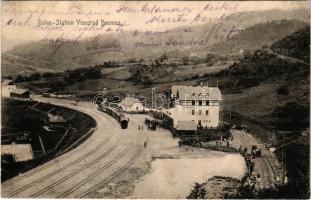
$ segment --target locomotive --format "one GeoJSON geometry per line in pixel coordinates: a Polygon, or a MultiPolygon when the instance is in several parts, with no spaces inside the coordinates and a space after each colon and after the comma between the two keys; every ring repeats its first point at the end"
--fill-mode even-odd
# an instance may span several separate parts
{"type": "Polygon", "coordinates": [[[121,112],[109,107],[105,106],[104,106],[100,108],[98,108],[98,109],[108,114],[116,119],[120,124],[122,129],[127,129],[128,125],[129,119],[122,113],[121,112]]]}

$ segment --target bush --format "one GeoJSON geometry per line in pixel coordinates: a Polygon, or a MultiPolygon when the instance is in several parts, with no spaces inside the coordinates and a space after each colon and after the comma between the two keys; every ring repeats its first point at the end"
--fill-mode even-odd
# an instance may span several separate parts
{"type": "Polygon", "coordinates": [[[45,73],[41,76],[44,78],[48,78],[52,77],[53,74],[49,72],[45,73]]]}
{"type": "Polygon", "coordinates": [[[309,106],[305,105],[300,105],[299,103],[295,102],[290,102],[283,105],[285,106],[280,106],[276,107],[272,115],[275,119],[274,124],[278,131],[279,130],[303,130],[309,126],[309,106]]]}
{"type": "Polygon", "coordinates": [[[185,65],[187,65],[190,60],[188,56],[185,56],[181,58],[182,63],[185,65]]]}

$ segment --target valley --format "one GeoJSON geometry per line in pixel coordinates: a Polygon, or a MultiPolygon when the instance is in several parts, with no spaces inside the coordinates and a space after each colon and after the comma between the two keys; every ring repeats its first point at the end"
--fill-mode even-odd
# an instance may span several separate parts
{"type": "MultiPolygon", "coordinates": [[[[236,150],[242,144],[250,149],[254,143],[262,148],[265,156],[269,155],[273,160],[272,164],[265,158],[257,159],[259,168],[254,170],[264,176],[264,185],[270,186],[256,190],[256,194],[242,186],[238,187],[238,196],[223,196],[228,198],[308,198],[310,194],[309,189],[309,146],[310,98],[310,15],[306,9],[281,10],[273,10],[238,12],[210,21],[198,15],[196,20],[207,20],[205,25],[182,26],[162,31],[155,30],[115,32],[86,38],[30,41],[14,47],[2,54],[2,79],[11,79],[18,88],[26,89],[45,102],[53,97],[56,105],[58,101],[64,106],[94,114],[97,122],[101,121],[121,137],[124,132],[116,129],[117,123],[94,108],[84,107],[78,103],[89,105],[97,95],[105,95],[109,98],[135,96],[141,96],[147,99],[146,109],[154,109],[153,105],[155,97],[160,97],[167,101],[171,100],[172,86],[178,85],[199,87],[206,86],[219,88],[222,94],[220,121],[228,123],[237,139],[233,145],[236,150]],[[288,177],[288,182],[277,187],[272,186],[278,178],[271,175],[276,173],[276,168],[283,177],[288,177]]],[[[152,167],[156,173],[163,173],[163,166],[170,162],[156,162],[150,166],[151,155],[161,148],[178,148],[176,139],[168,138],[168,130],[160,129],[159,135],[151,135],[151,141],[166,141],[147,150],[143,141],[148,134],[146,130],[142,132],[143,137],[139,137],[140,124],[144,124],[145,109],[141,115],[129,115],[131,119],[129,128],[132,139],[126,138],[121,145],[130,146],[139,140],[139,145],[133,146],[133,156],[137,150],[148,156],[148,165],[134,161],[138,168],[128,168],[138,173],[130,173],[116,185],[108,185],[110,179],[100,188],[101,179],[94,175],[95,184],[82,181],[92,191],[73,195],[78,198],[82,196],[122,198],[130,196],[145,198],[144,186],[157,175],[151,173],[140,183],[136,183],[136,189],[131,181],[140,179],[152,167]]],[[[143,8],[138,9],[126,4],[120,6],[118,12],[125,14],[154,13],[180,13],[180,9],[170,9],[150,8],[147,3],[143,8]]],[[[183,16],[169,18],[158,15],[151,16],[147,24],[164,24],[184,21],[183,16]]],[[[55,191],[44,188],[38,192],[40,197],[52,197],[55,191]]],[[[198,191],[203,188],[210,189],[210,183],[207,179],[203,184],[195,186],[198,191]]],[[[117,166],[128,170],[123,163],[130,163],[125,155],[117,166]]],[[[185,198],[186,193],[181,196],[177,192],[170,194],[172,198],[185,198]]],[[[107,164],[110,173],[102,172],[108,177],[116,172],[107,164]]],[[[157,190],[150,190],[150,197],[157,197],[157,190]]],[[[235,9],[222,4],[217,9],[235,9]]],[[[173,165],[183,165],[188,169],[189,165],[176,161],[173,165]]],[[[206,5],[205,12],[215,9],[206,5]]],[[[70,194],[75,192],[74,186],[68,190],[70,194]]],[[[219,181],[214,173],[212,181],[219,181]]],[[[111,159],[119,158],[117,152],[111,159]]],[[[240,170],[236,178],[242,178],[240,170]]],[[[92,173],[97,173],[95,164],[92,173]]],[[[62,189],[56,183],[52,186],[62,189]]],[[[100,135],[98,130],[93,138],[100,135]]],[[[68,176],[71,184],[75,181],[68,176]]],[[[81,24],[97,23],[89,21],[81,24]]],[[[106,136],[110,137],[105,126],[106,136]]],[[[99,159],[105,166],[106,161],[99,159]]],[[[172,180],[179,183],[178,178],[172,180]]],[[[223,176],[220,182],[226,180],[223,176]]],[[[62,176],[57,176],[62,181],[62,176]]]]}

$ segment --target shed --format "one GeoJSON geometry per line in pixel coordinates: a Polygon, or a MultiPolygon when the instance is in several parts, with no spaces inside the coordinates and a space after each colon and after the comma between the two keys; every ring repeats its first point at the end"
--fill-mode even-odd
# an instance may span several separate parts
{"type": "Polygon", "coordinates": [[[10,97],[11,92],[15,90],[16,90],[16,86],[13,82],[12,80],[6,79],[1,83],[1,96],[4,97],[10,97]]]}
{"type": "Polygon", "coordinates": [[[11,144],[9,145],[1,145],[1,154],[12,154],[15,158],[16,162],[25,161],[33,159],[33,153],[32,148],[30,144],[11,144]]]}
{"type": "Polygon", "coordinates": [[[30,96],[30,92],[28,90],[20,89],[16,89],[10,93],[10,97],[21,98],[29,98],[30,96]]]}
{"type": "Polygon", "coordinates": [[[178,121],[177,125],[176,126],[176,130],[179,135],[194,134],[197,130],[197,126],[194,121],[178,121]]]}
{"type": "Polygon", "coordinates": [[[67,120],[65,120],[62,116],[58,115],[54,115],[50,113],[48,113],[47,116],[47,122],[53,127],[65,126],[67,124],[67,120]]]}

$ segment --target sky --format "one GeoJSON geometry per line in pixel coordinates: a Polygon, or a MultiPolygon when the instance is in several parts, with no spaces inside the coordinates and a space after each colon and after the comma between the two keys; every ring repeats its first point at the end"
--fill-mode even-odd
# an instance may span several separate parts
{"type": "Polygon", "coordinates": [[[131,30],[146,31],[164,31],[178,26],[197,25],[203,24],[222,15],[226,16],[235,12],[277,9],[293,9],[306,8],[310,5],[308,1],[249,1],[211,2],[193,1],[189,2],[185,1],[164,1],[160,2],[154,1],[148,3],[142,1],[138,2],[132,1],[128,2],[90,1],[75,2],[71,1],[59,1],[55,2],[49,1],[44,2],[40,1],[26,1],[22,2],[6,1],[2,3],[2,38],[3,42],[9,41],[20,42],[32,40],[60,38],[75,38],[79,39],[109,32],[118,32],[131,30]],[[47,21],[53,23],[57,23],[57,19],[64,21],[65,20],[74,23],[70,25],[61,26],[53,24],[41,24],[47,21]],[[98,25],[89,26],[85,25],[78,25],[77,20],[86,21],[90,20],[95,23],[98,19],[98,25]],[[112,23],[119,23],[125,26],[109,25],[102,26],[102,20],[112,23]],[[142,12],[143,8],[147,8],[148,12],[142,12]],[[160,21],[154,20],[155,18],[160,21]]]}

